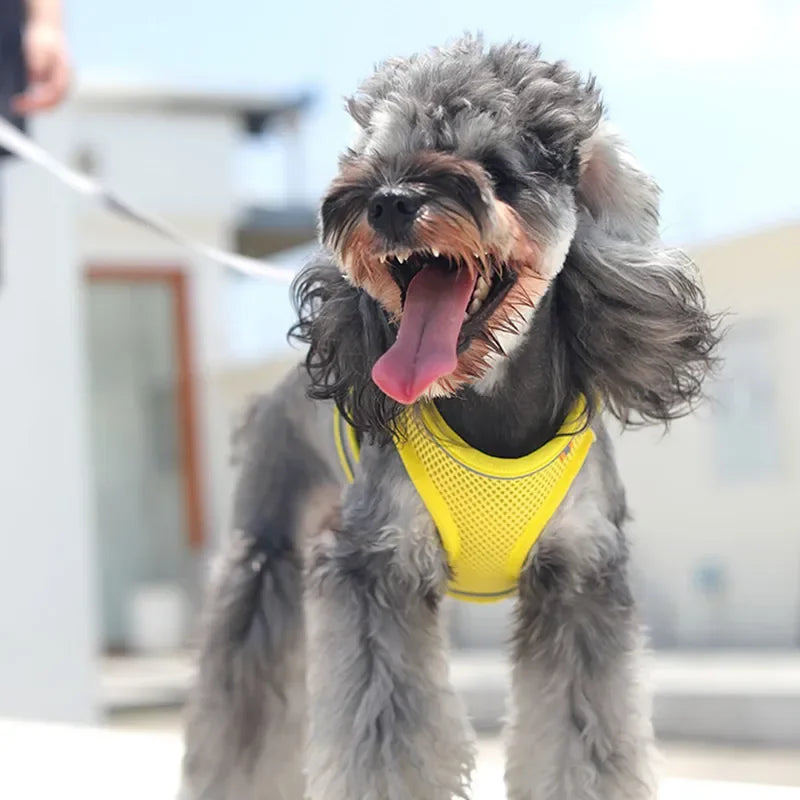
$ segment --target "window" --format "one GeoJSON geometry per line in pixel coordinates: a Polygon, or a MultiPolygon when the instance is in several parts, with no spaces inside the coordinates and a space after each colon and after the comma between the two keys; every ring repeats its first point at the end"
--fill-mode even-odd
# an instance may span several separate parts
{"type": "Polygon", "coordinates": [[[776,353],[777,341],[773,322],[766,320],[742,320],[732,326],[722,346],[723,371],[714,388],[714,448],[715,470],[718,477],[725,482],[762,480],[781,473],[782,428],[778,413],[776,353]]]}

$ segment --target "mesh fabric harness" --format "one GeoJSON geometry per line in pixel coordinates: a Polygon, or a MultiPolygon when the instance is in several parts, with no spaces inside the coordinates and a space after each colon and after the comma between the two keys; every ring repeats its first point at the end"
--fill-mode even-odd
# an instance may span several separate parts
{"type": "MultiPolygon", "coordinates": [[[[477,602],[491,602],[514,594],[526,559],[545,526],[561,503],[583,464],[595,437],[593,431],[584,424],[585,403],[582,398],[565,421],[554,438],[529,455],[514,459],[497,458],[478,451],[470,446],[449,427],[432,402],[422,405],[418,413],[407,414],[405,436],[394,443],[406,469],[436,525],[451,568],[450,594],[461,599],[477,602]]],[[[345,475],[352,483],[359,454],[356,434],[336,411],[334,421],[335,440],[345,475]]]]}

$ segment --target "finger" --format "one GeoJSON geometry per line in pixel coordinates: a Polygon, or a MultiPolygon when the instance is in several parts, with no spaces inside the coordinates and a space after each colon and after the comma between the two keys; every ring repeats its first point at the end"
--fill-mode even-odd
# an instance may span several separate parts
{"type": "Polygon", "coordinates": [[[40,84],[30,87],[24,94],[16,96],[12,102],[12,106],[15,112],[20,115],[24,115],[44,110],[53,106],[57,101],[54,89],[50,84],[40,84]]]}
{"type": "Polygon", "coordinates": [[[53,65],[46,78],[35,83],[25,92],[12,98],[12,107],[16,114],[24,115],[48,109],[53,107],[62,101],[66,95],[69,87],[69,70],[65,61],[58,59],[53,65]]]}
{"type": "Polygon", "coordinates": [[[49,104],[45,107],[51,107],[63,101],[67,94],[70,82],[70,70],[67,61],[62,57],[56,59],[47,84],[49,88],[49,94],[47,100],[49,104]]]}
{"type": "Polygon", "coordinates": [[[31,84],[35,84],[46,81],[55,61],[55,54],[47,48],[30,45],[26,47],[25,57],[28,79],[31,84]]]}
{"type": "Polygon", "coordinates": [[[48,84],[39,84],[22,95],[17,96],[13,102],[13,108],[17,114],[24,115],[41,111],[53,107],[58,101],[57,96],[53,88],[48,84]]]}
{"type": "Polygon", "coordinates": [[[11,106],[14,113],[20,116],[24,116],[38,110],[40,106],[39,93],[39,86],[34,87],[30,87],[25,93],[14,96],[11,101],[11,106]]]}

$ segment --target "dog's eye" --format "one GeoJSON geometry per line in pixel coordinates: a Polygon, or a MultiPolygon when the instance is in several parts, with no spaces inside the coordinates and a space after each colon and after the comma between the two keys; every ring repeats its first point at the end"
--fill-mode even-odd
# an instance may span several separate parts
{"type": "Polygon", "coordinates": [[[483,166],[491,178],[494,184],[496,192],[500,195],[511,192],[519,185],[520,180],[519,176],[513,166],[497,155],[486,155],[481,160],[483,166]]]}

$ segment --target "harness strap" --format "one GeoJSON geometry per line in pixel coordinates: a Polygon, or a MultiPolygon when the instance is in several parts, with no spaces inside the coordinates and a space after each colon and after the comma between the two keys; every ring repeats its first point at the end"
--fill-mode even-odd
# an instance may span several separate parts
{"type": "Polygon", "coordinates": [[[348,483],[353,483],[355,468],[360,460],[360,447],[357,435],[353,427],[347,423],[338,408],[334,406],[333,419],[333,429],[334,439],[341,466],[348,483]]]}

